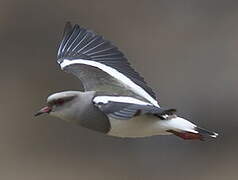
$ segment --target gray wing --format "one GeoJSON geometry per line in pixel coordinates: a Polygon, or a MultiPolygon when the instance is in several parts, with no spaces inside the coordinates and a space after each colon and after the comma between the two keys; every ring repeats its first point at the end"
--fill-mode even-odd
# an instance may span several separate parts
{"type": "Polygon", "coordinates": [[[81,81],[86,91],[103,91],[109,94],[129,95],[137,97],[146,99],[154,104],[157,104],[156,98],[155,94],[150,87],[149,88],[143,78],[132,68],[122,52],[115,46],[110,42],[106,40],[101,36],[98,35],[91,31],[79,26],[77,24],[72,27],[70,23],[67,23],[65,27],[64,35],[59,47],[57,56],[58,62],[61,66],[62,69],[77,76],[81,81]]]}
{"type": "Polygon", "coordinates": [[[108,116],[111,118],[115,119],[126,120],[138,115],[149,114],[158,116],[162,118],[163,120],[163,116],[174,113],[172,109],[168,110],[157,107],[151,104],[137,99],[132,97],[120,96],[98,96],[94,97],[93,102],[98,108],[108,116]]]}

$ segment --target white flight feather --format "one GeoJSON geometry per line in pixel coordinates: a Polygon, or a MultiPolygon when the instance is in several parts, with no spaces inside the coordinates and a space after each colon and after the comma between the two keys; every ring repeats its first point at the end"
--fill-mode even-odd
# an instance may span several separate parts
{"type": "Polygon", "coordinates": [[[118,96],[98,96],[96,97],[92,100],[96,103],[101,103],[106,104],[110,101],[124,103],[136,104],[141,105],[153,105],[149,103],[147,103],[145,102],[132,97],[118,96]]]}

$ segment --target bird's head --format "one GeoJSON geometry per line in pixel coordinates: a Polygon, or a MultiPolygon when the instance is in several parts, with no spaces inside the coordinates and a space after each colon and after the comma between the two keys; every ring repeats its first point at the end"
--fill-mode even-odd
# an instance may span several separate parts
{"type": "Polygon", "coordinates": [[[47,105],[35,114],[35,116],[39,116],[39,115],[47,113],[53,116],[58,117],[62,119],[69,119],[73,114],[72,115],[72,110],[76,102],[77,102],[76,99],[79,98],[80,92],[76,91],[64,91],[66,92],[61,92],[50,95],[47,99],[47,105]]]}

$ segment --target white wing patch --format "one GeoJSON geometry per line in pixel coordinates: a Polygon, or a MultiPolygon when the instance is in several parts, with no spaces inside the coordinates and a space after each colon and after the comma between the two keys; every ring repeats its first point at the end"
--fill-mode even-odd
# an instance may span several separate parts
{"type": "Polygon", "coordinates": [[[152,105],[152,104],[144,102],[144,101],[139,100],[132,97],[118,96],[98,96],[96,97],[92,100],[96,103],[101,103],[106,104],[110,101],[124,103],[136,104],[141,105],[152,105]]]}
{"type": "Polygon", "coordinates": [[[64,59],[60,64],[62,70],[66,67],[75,64],[83,64],[91,66],[98,68],[103,71],[115,78],[124,84],[131,88],[131,90],[149,101],[152,104],[157,107],[161,107],[157,104],[159,103],[152,97],[142,88],[135,83],[130,79],[115,69],[111,67],[101,63],[93,61],[81,59],[77,59],[73,60],[64,59]]]}

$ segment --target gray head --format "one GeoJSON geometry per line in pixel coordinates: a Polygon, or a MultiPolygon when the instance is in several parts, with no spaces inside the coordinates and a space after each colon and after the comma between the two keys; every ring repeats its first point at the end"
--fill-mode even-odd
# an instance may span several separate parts
{"type": "Polygon", "coordinates": [[[62,119],[69,119],[73,112],[72,111],[75,107],[75,103],[76,105],[79,101],[80,103],[80,97],[82,93],[83,92],[77,91],[64,91],[66,92],[61,92],[50,95],[47,99],[47,105],[40,110],[34,115],[37,116],[46,113],[50,114],[50,115],[58,117],[62,119]]]}
{"type": "Polygon", "coordinates": [[[47,105],[34,115],[37,116],[46,113],[47,113],[52,116],[54,116],[69,122],[75,123],[87,128],[98,131],[106,133],[108,132],[110,128],[110,124],[108,119],[106,115],[95,106],[93,105],[92,100],[95,96],[96,91],[79,92],[81,91],[67,91],[63,92],[57,93],[50,95],[47,99],[47,105]]]}

